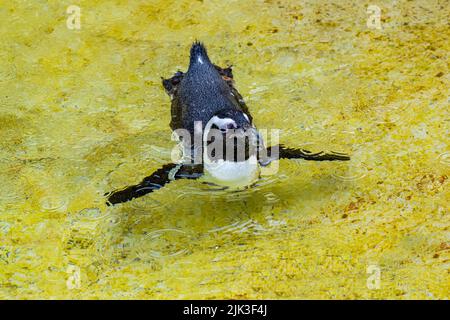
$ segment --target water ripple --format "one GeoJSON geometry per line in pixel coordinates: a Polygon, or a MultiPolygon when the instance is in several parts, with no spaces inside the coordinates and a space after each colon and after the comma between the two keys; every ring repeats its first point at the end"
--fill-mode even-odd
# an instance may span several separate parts
{"type": "Polygon", "coordinates": [[[258,235],[268,230],[263,225],[253,219],[249,219],[247,220],[242,220],[236,221],[230,224],[212,229],[207,232],[210,233],[221,233],[225,234],[229,233],[238,234],[250,233],[256,235],[258,235]]]}
{"type": "Polygon", "coordinates": [[[102,212],[99,208],[87,208],[78,212],[78,216],[81,218],[82,218],[93,221],[99,221],[107,219],[110,215],[110,214],[102,212]]]}
{"type": "Polygon", "coordinates": [[[450,152],[445,152],[441,154],[438,157],[440,163],[445,165],[450,166],[450,152]]]}
{"type": "Polygon", "coordinates": [[[351,165],[348,163],[341,163],[336,165],[332,174],[333,177],[338,180],[345,181],[356,181],[362,179],[368,175],[368,170],[367,166],[363,163],[360,163],[358,167],[351,165]]]}
{"type": "Polygon", "coordinates": [[[57,198],[52,196],[49,196],[41,198],[40,203],[42,209],[48,211],[57,211],[66,209],[67,201],[66,199],[57,198]]]}
{"type": "Polygon", "coordinates": [[[136,199],[135,199],[131,202],[130,206],[135,212],[136,213],[144,215],[151,215],[153,209],[158,209],[166,207],[169,204],[166,202],[162,202],[156,199],[150,195],[150,196],[143,197],[136,199]]]}
{"type": "Polygon", "coordinates": [[[158,259],[179,256],[188,253],[189,249],[186,245],[191,239],[187,232],[179,229],[173,229],[170,228],[166,229],[161,229],[148,232],[141,239],[136,247],[135,252],[136,256],[143,260],[147,260],[149,258],[154,258],[158,259]]]}

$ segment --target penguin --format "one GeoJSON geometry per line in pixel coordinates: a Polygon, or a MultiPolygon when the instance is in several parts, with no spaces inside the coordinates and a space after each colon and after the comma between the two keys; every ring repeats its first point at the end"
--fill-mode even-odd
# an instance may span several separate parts
{"type": "Polygon", "coordinates": [[[195,41],[190,50],[190,59],[187,72],[178,71],[169,79],[162,78],[162,84],[171,101],[171,118],[170,127],[180,142],[183,158],[177,163],[167,163],[137,184],[105,194],[109,206],[129,201],[160,189],[170,182],[179,179],[202,179],[204,182],[229,188],[243,188],[251,186],[259,177],[260,167],[269,165],[273,161],[281,159],[301,159],[315,161],[347,161],[351,159],[347,154],[334,152],[323,152],[313,153],[307,150],[277,145],[266,148],[263,140],[253,122],[253,118],[243,98],[236,88],[231,67],[222,68],[212,63],[203,43],[195,41]]]}

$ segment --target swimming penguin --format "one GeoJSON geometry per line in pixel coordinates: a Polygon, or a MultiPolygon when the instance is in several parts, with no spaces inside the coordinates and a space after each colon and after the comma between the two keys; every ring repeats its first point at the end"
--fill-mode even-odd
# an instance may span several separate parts
{"type": "Polygon", "coordinates": [[[186,73],[179,71],[170,78],[162,80],[163,87],[171,99],[171,118],[170,127],[176,134],[182,146],[183,159],[177,163],[168,163],[157,170],[138,184],[106,194],[108,205],[122,203],[157,190],[173,180],[182,179],[201,179],[207,182],[227,187],[243,187],[251,185],[258,179],[260,166],[266,166],[277,159],[300,159],[317,161],[350,160],[349,156],[343,153],[327,152],[312,153],[306,150],[286,147],[282,145],[265,148],[263,140],[253,123],[253,119],[246,104],[235,86],[231,67],[221,68],[210,61],[205,46],[198,41],[191,46],[189,67],[186,73]]]}

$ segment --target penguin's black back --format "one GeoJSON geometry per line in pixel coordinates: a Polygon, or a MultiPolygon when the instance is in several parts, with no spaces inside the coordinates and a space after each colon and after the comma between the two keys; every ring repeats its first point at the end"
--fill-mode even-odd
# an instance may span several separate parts
{"type": "Polygon", "coordinates": [[[190,53],[190,62],[188,71],[183,76],[174,93],[172,104],[172,117],[171,126],[172,130],[183,128],[188,130],[193,134],[195,121],[202,121],[203,128],[210,119],[220,110],[233,109],[243,111],[230,87],[210,60],[207,54],[206,48],[201,43],[197,42],[193,44],[190,53]]]}

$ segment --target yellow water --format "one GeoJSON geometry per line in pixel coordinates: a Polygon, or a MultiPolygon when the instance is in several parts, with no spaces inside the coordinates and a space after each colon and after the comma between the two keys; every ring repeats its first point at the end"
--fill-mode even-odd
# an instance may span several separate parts
{"type": "Polygon", "coordinates": [[[2,1],[0,7],[0,298],[136,298],[141,299],[192,298],[403,298],[441,299],[450,297],[449,130],[449,1],[175,1],[2,1]],[[259,128],[282,129],[281,142],[318,151],[324,149],[351,153],[352,160],[344,164],[281,160],[278,174],[264,178],[252,189],[237,193],[218,191],[194,181],[177,181],[150,195],[122,205],[106,207],[103,193],[138,181],[171,159],[170,103],[161,86],[161,76],[168,77],[187,66],[189,46],[197,38],[205,43],[213,61],[222,66],[233,63],[236,85],[246,100],[259,128]],[[381,6],[381,30],[367,26],[367,6],[373,4],[381,6]],[[77,5],[81,10],[80,30],[67,28],[68,5],[77,5]]]}

